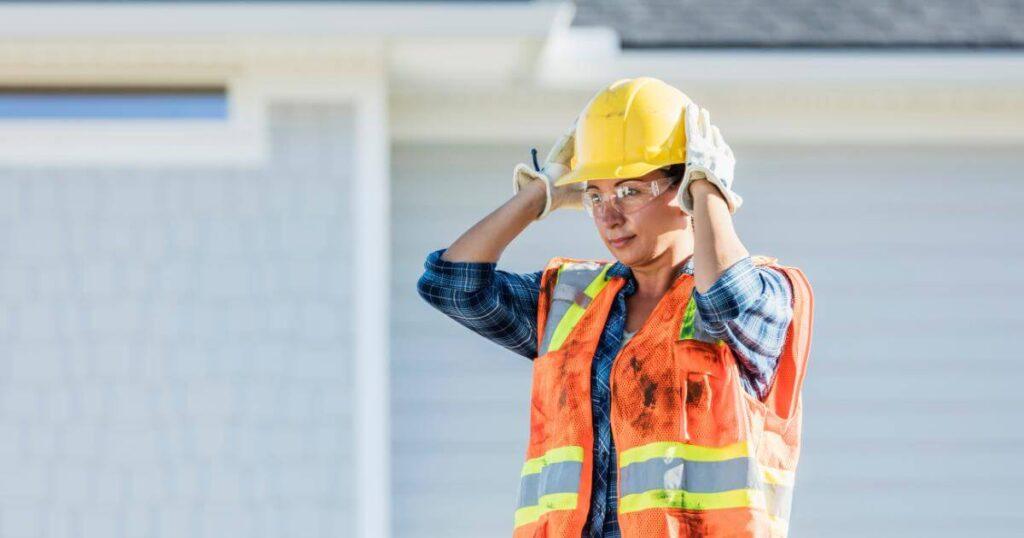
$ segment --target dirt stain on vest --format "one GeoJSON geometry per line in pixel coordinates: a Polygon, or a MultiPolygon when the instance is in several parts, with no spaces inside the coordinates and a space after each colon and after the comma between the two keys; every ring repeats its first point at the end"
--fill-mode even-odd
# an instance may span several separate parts
{"type": "Polygon", "coordinates": [[[568,373],[568,360],[565,356],[559,365],[558,376],[561,381],[559,389],[559,395],[557,401],[557,405],[559,409],[565,408],[568,402],[568,395],[570,391],[576,390],[577,378],[575,374],[568,373]]]}
{"type": "Polygon", "coordinates": [[[640,430],[645,432],[650,430],[653,426],[652,418],[650,410],[644,407],[635,419],[631,422],[631,426],[635,429],[640,430]]]}
{"type": "Polygon", "coordinates": [[[563,375],[557,404],[559,409],[563,409],[567,407],[574,409],[579,408],[579,398],[570,396],[578,394],[581,390],[580,383],[581,376],[580,372],[574,371],[563,375]]]}
{"type": "Polygon", "coordinates": [[[643,393],[643,401],[645,407],[653,407],[656,402],[656,397],[658,385],[655,381],[645,374],[641,376],[640,382],[643,393]]]}
{"type": "Polygon", "coordinates": [[[687,536],[702,538],[709,535],[709,531],[706,523],[703,517],[696,514],[683,512],[683,519],[687,529],[687,536]]]}
{"type": "Polygon", "coordinates": [[[703,384],[697,381],[687,380],[687,392],[686,401],[687,405],[696,405],[700,402],[704,392],[704,388],[703,384]]]}

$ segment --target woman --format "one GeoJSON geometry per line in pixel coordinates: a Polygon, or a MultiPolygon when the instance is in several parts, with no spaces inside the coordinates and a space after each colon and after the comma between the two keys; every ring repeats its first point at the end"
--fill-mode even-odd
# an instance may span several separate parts
{"type": "Polygon", "coordinates": [[[541,171],[520,164],[514,169],[514,196],[447,247],[429,254],[417,290],[430,304],[481,335],[534,360],[530,436],[515,515],[514,536],[785,536],[799,450],[800,388],[809,347],[812,311],[811,290],[800,270],[775,264],[773,258],[751,257],[736,235],[731,217],[743,202],[732,190],[733,155],[707,114],[678,90],[652,77],[619,80],[597,94],[551,151],[541,171]],[[584,207],[616,262],[553,258],[542,272],[519,274],[495,270],[500,253],[527,225],[562,207],[584,207]]]}

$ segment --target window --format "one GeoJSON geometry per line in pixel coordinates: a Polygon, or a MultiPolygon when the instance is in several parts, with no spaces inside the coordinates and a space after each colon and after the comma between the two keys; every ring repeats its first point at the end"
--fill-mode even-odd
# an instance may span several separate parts
{"type": "Polygon", "coordinates": [[[258,85],[244,77],[182,86],[172,81],[151,83],[144,81],[121,84],[98,80],[85,83],[71,82],[0,83],[0,165],[121,165],[191,166],[197,164],[263,166],[269,154],[265,115],[266,96],[258,85]]]}
{"type": "Polygon", "coordinates": [[[228,103],[225,89],[216,87],[198,88],[95,87],[0,87],[0,120],[93,119],[127,120],[134,119],[226,119],[228,115],[228,103]]]}

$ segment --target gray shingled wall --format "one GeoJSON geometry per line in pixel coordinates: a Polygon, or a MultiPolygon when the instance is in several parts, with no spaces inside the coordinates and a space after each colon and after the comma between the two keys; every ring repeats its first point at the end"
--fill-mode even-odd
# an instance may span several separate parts
{"type": "Polygon", "coordinates": [[[210,166],[163,169],[144,167],[0,168],[0,470],[0,535],[4,537],[214,537],[345,536],[350,532],[352,511],[350,363],[351,287],[347,185],[350,181],[352,117],[348,107],[281,103],[271,106],[272,164],[262,171],[210,166]]]}

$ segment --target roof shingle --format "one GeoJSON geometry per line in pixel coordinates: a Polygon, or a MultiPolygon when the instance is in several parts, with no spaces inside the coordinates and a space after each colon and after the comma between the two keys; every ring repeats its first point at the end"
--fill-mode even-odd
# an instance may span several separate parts
{"type": "Polygon", "coordinates": [[[715,0],[576,0],[577,10],[572,26],[610,26],[620,34],[623,48],[1019,48],[1024,47],[1024,0],[715,0]]]}

